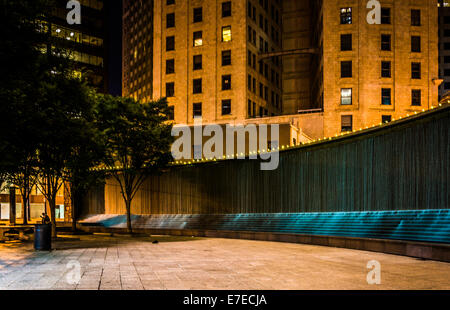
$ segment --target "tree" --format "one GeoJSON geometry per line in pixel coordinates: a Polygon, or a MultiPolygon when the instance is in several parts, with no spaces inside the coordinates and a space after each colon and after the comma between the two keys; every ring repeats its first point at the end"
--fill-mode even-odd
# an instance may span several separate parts
{"type": "MultiPolygon", "coordinates": [[[[79,210],[81,210],[83,197],[91,187],[101,183],[104,179],[104,171],[96,169],[103,161],[105,154],[105,144],[99,131],[94,125],[93,113],[94,104],[92,99],[90,109],[86,109],[82,120],[84,123],[79,134],[74,137],[73,141],[73,146],[69,155],[66,160],[64,178],[66,188],[66,192],[69,196],[71,202],[72,220],[72,230],[76,232],[76,224],[79,210]]],[[[91,99],[95,97],[92,92],[89,97],[91,99]]]]}
{"type": "Polygon", "coordinates": [[[0,5],[0,33],[2,40],[0,47],[0,67],[5,68],[0,76],[0,121],[5,129],[0,131],[0,173],[3,177],[2,179],[18,186],[21,192],[23,204],[23,215],[24,223],[27,224],[27,210],[31,189],[35,181],[35,162],[39,132],[40,116],[39,107],[35,100],[39,95],[38,91],[41,77],[51,70],[49,66],[48,56],[40,52],[39,46],[44,40],[40,25],[37,21],[45,19],[45,13],[49,11],[54,1],[46,0],[1,0],[0,5]]]}
{"type": "Polygon", "coordinates": [[[106,155],[104,164],[111,176],[118,182],[126,208],[127,222],[127,231],[132,234],[131,215],[131,207],[132,201],[140,187],[150,174],[158,172],[169,163],[172,158],[170,148],[173,138],[171,134],[172,125],[167,123],[169,110],[166,99],[145,103],[140,103],[130,98],[111,97],[107,95],[98,97],[97,124],[104,136],[106,148],[106,155]]]}
{"type": "Polygon", "coordinates": [[[67,163],[77,148],[81,148],[80,144],[84,143],[84,137],[88,134],[86,129],[88,125],[86,117],[91,111],[92,106],[90,96],[90,90],[83,82],[76,78],[72,78],[64,71],[56,71],[47,76],[47,80],[43,81],[40,93],[39,103],[43,117],[39,128],[41,137],[37,152],[37,165],[39,170],[38,187],[46,199],[50,210],[50,216],[53,225],[52,234],[56,238],[56,223],[55,216],[56,200],[58,192],[62,187],[66,174],[67,163]]]}

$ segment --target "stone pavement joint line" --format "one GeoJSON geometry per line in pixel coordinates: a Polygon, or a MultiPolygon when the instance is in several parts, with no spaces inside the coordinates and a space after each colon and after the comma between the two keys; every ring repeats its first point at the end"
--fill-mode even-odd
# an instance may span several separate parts
{"type": "Polygon", "coordinates": [[[227,290],[302,289],[343,289],[362,290],[385,289],[450,289],[450,264],[442,262],[420,260],[412,258],[372,252],[309,245],[245,240],[196,238],[163,236],[139,237],[92,235],[72,237],[64,237],[64,241],[54,242],[54,250],[50,252],[35,252],[31,243],[12,243],[0,244],[0,290],[23,289],[106,290],[125,290],[129,289],[148,290],[173,290],[222,289],[227,290]],[[381,285],[371,285],[367,283],[367,274],[372,270],[367,267],[368,262],[373,260],[378,261],[381,267],[381,285]],[[156,239],[158,244],[151,243],[156,239]]]}

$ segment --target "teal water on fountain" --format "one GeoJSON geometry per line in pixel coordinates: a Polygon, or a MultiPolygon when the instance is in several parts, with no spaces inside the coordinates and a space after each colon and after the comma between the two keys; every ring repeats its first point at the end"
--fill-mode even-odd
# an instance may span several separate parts
{"type": "MultiPolygon", "coordinates": [[[[185,229],[216,230],[283,233],[329,236],[335,236],[369,238],[420,241],[427,242],[450,243],[450,210],[414,210],[408,211],[336,212],[312,213],[297,213],[257,214],[230,214],[208,215],[165,215],[133,216],[133,221],[139,228],[160,229],[185,229]]],[[[125,216],[120,215],[98,222],[97,224],[108,227],[127,223],[125,216]]]]}

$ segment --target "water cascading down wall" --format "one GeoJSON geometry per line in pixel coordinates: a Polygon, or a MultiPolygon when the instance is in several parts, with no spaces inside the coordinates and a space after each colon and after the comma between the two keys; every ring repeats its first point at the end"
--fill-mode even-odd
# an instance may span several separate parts
{"type": "MultiPolygon", "coordinates": [[[[146,228],[232,230],[245,231],[267,231],[287,233],[383,238],[450,243],[450,197],[448,189],[450,182],[450,106],[443,106],[393,123],[322,142],[280,152],[280,161],[278,169],[271,171],[261,171],[259,160],[231,160],[171,167],[161,175],[150,177],[136,196],[132,208],[136,225],[146,228]]],[[[96,220],[103,226],[123,227],[125,223],[125,210],[119,186],[110,178],[105,187],[90,191],[84,215],[105,214],[96,220]]]]}

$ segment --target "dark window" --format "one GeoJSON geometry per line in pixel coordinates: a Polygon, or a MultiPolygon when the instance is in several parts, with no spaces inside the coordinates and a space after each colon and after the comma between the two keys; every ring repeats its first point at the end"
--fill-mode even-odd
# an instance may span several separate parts
{"type": "Polygon", "coordinates": [[[391,51],[391,35],[387,34],[382,34],[381,37],[381,50],[384,51],[391,51]]]}
{"type": "Polygon", "coordinates": [[[450,29],[444,29],[444,36],[446,37],[450,37],[450,29]]]}
{"type": "Polygon", "coordinates": [[[231,100],[227,100],[229,99],[225,100],[222,100],[222,115],[230,115],[231,113],[231,100]]]}
{"type": "Polygon", "coordinates": [[[411,10],[411,25],[414,26],[420,26],[421,24],[421,11],[419,10],[411,10]]]}
{"type": "Polygon", "coordinates": [[[389,61],[382,61],[381,64],[381,77],[386,78],[390,78],[391,76],[391,62],[389,61]]]}
{"type": "Polygon", "coordinates": [[[231,1],[227,1],[229,2],[223,2],[222,5],[222,17],[227,17],[231,16],[232,13],[231,8],[231,1]]]}
{"type": "Polygon", "coordinates": [[[194,8],[194,14],[193,19],[194,23],[201,22],[202,22],[202,7],[198,8],[194,8]]]}
{"type": "Polygon", "coordinates": [[[223,75],[222,78],[222,90],[230,90],[231,88],[231,75],[223,75]]]}
{"type": "Polygon", "coordinates": [[[391,89],[389,88],[383,88],[382,91],[382,102],[381,100],[382,105],[391,105],[391,89]]]}
{"type": "Polygon", "coordinates": [[[387,123],[391,122],[392,118],[392,116],[390,115],[382,115],[382,123],[387,123]]]}
{"type": "Polygon", "coordinates": [[[444,63],[450,63],[450,56],[444,56],[444,63]]]}
{"type": "Polygon", "coordinates": [[[444,85],[444,89],[450,89],[450,83],[449,82],[445,82],[444,85]]]}
{"type": "Polygon", "coordinates": [[[250,100],[248,100],[248,117],[251,117],[252,115],[252,101],[250,100]]]}
{"type": "Polygon", "coordinates": [[[350,88],[345,88],[341,89],[341,105],[352,105],[352,89],[350,88]]]}
{"type": "Polygon", "coordinates": [[[226,66],[231,65],[231,50],[224,50],[226,51],[222,51],[222,66],[226,66]]]}
{"type": "Polygon", "coordinates": [[[166,37],[166,51],[171,51],[175,50],[175,37],[173,36],[169,36],[171,37],[166,37]]]}
{"type": "Polygon", "coordinates": [[[351,51],[352,49],[352,34],[342,34],[341,37],[341,51],[351,51]]]}
{"type": "Polygon", "coordinates": [[[166,27],[168,28],[175,27],[175,13],[171,13],[166,15],[166,27]]]}
{"type": "Polygon", "coordinates": [[[421,90],[412,90],[411,103],[412,106],[421,106],[421,90]]]}
{"type": "Polygon", "coordinates": [[[446,25],[450,24],[450,16],[444,16],[444,24],[448,24],[446,25]]]}
{"type": "Polygon", "coordinates": [[[391,12],[390,8],[381,8],[381,24],[390,24],[391,22],[391,12]]]}
{"type": "Polygon", "coordinates": [[[412,63],[411,66],[411,78],[414,79],[421,79],[421,63],[412,63]]]}
{"type": "Polygon", "coordinates": [[[262,99],[264,96],[264,87],[262,83],[259,83],[259,95],[262,99]]]}
{"type": "Polygon", "coordinates": [[[193,46],[195,47],[202,46],[203,44],[202,35],[202,31],[197,31],[193,33],[193,46]]]}
{"type": "Polygon", "coordinates": [[[350,7],[346,7],[348,8],[341,8],[340,11],[340,23],[343,24],[352,24],[352,8],[350,7]]]}
{"type": "Polygon", "coordinates": [[[352,131],[353,129],[353,120],[352,115],[342,115],[341,118],[341,131],[344,132],[352,131]]]}
{"type": "Polygon", "coordinates": [[[202,68],[202,55],[197,55],[193,56],[193,70],[201,70],[202,68]]]}
{"type": "Polygon", "coordinates": [[[171,83],[166,83],[166,97],[174,97],[174,82],[169,82],[171,83]]]}
{"type": "Polygon", "coordinates": [[[194,103],[193,106],[193,118],[201,118],[202,116],[202,103],[194,103]]]}
{"type": "Polygon", "coordinates": [[[412,36],[411,39],[411,52],[421,52],[421,37],[419,36],[412,36]]]}
{"type": "Polygon", "coordinates": [[[175,66],[174,59],[169,59],[167,60],[166,61],[166,74],[171,74],[175,73],[175,66]]]}
{"type": "Polygon", "coordinates": [[[193,92],[194,94],[198,94],[202,93],[202,79],[194,79],[193,82],[193,92]]]}
{"type": "Polygon", "coordinates": [[[170,5],[175,4],[175,0],[167,0],[166,3],[166,5],[170,5]]]}
{"type": "Polygon", "coordinates": [[[443,43],[443,46],[444,50],[450,50],[450,42],[447,42],[443,43]]]}
{"type": "Polygon", "coordinates": [[[341,78],[351,78],[352,76],[352,61],[342,61],[341,64],[341,78]]]}
{"type": "Polygon", "coordinates": [[[174,120],[174,106],[170,106],[169,105],[168,110],[167,116],[168,120],[174,120]]]}
{"type": "Polygon", "coordinates": [[[248,90],[251,91],[252,91],[252,78],[250,74],[248,76],[248,90]]]}

